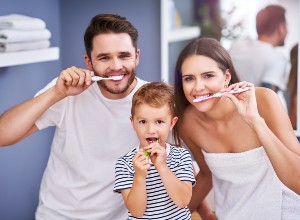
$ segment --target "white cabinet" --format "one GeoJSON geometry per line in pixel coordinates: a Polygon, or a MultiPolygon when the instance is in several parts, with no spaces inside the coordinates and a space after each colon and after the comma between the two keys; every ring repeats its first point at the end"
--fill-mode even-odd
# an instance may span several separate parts
{"type": "Polygon", "coordinates": [[[43,49],[14,52],[6,53],[0,53],[0,67],[4,67],[17,65],[33,63],[40,62],[50,61],[59,59],[59,48],[57,47],[53,47],[51,48],[43,49]]]}
{"type": "Polygon", "coordinates": [[[164,82],[169,82],[170,79],[169,74],[169,68],[170,52],[169,48],[171,43],[175,43],[186,40],[190,40],[194,38],[196,38],[200,36],[200,30],[199,26],[184,26],[170,30],[170,23],[169,0],[161,0],[161,80],[166,81],[164,82]]]}

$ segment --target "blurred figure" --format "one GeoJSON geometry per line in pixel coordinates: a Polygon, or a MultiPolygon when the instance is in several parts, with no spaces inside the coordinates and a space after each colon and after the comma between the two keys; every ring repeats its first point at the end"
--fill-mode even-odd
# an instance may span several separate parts
{"type": "Polygon", "coordinates": [[[269,5],[260,10],[256,16],[256,27],[258,38],[255,40],[251,39],[235,41],[229,50],[231,57],[239,75],[241,81],[247,81],[252,83],[256,86],[261,86],[269,88],[276,92],[279,96],[286,108],[286,102],[283,95],[283,91],[286,89],[287,79],[288,77],[286,69],[288,61],[280,52],[275,49],[279,46],[284,46],[284,42],[288,32],[285,15],[286,9],[279,5],[269,5]]]}
{"type": "Polygon", "coordinates": [[[291,49],[290,54],[290,62],[291,66],[288,83],[288,90],[290,99],[289,112],[289,116],[293,127],[296,131],[297,125],[297,83],[298,63],[298,43],[291,49]]]}

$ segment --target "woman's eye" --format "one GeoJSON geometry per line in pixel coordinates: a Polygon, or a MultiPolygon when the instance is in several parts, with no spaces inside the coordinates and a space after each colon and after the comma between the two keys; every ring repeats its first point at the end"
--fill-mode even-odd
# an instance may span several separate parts
{"type": "Polygon", "coordinates": [[[193,78],[189,76],[188,77],[184,77],[183,80],[186,81],[191,81],[193,78]]]}
{"type": "Polygon", "coordinates": [[[213,74],[206,74],[205,73],[204,78],[212,78],[213,76],[213,74]]]}

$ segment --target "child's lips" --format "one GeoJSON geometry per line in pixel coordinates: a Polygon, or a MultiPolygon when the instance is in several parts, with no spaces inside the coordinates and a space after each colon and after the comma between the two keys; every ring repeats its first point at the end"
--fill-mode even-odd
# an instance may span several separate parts
{"type": "Polygon", "coordinates": [[[146,138],[146,140],[149,144],[154,143],[158,141],[158,138],[152,137],[150,138],[146,138]]]}

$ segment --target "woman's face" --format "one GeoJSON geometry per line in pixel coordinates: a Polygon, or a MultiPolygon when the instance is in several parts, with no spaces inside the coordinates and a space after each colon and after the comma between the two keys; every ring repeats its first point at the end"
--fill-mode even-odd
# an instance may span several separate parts
{"type": "Polygon", "coordinates": [[[214,93],[218,92],[225,87],[229,83],[230,79],[230,74],[228,70],[224,74],[222,70],[218,66],[217,62],[210,58],[202,55],[192,55],[185,59],[181,67],[182,75],[183,90],[187,100],[199,110],[202,111],[206,111],[219,101],[219,98],[214,98],[199,102],[193,102],[194,99],[209,96],[214,93]]]}

